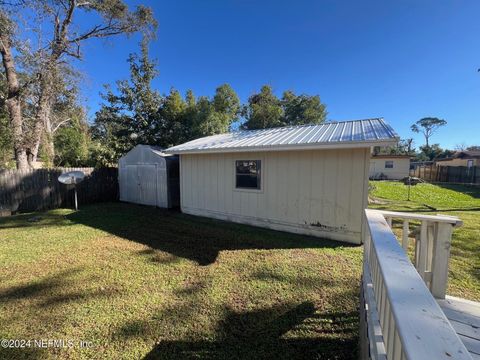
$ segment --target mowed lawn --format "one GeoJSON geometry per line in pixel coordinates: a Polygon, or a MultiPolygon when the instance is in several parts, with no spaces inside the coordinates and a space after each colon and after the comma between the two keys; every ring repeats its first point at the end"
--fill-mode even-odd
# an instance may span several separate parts
{"type": "Polygon", "coordinates": [[[436,185],[424,183],[411,187],[411,201],[407,201],[407,187],[400,182],[378,181],[370,182],[371,192],[371,197],[384,200],[382,204],[373,204],[369,207],[380,209],[435,214],[443,214],[457,216],[464,222],[463,226],[454,230],[453,235],[449,273],[448,294],[469,299],[475,301],[480,301],[480,187],[476,187],[460,185],[436,185]]]}
{"type": "Polygon", "coordinates": [[[358,339],[358,300],[362,248],[331,241],[250,227],[146,207],[118,203],[84,206],[79,212],[63,209],[0,219],[0,339],[43,340],[59,339],[74,342],[73,348],[46,348],[0,349],[0,358],[130,359],[143,358],[176,359],[254,359],[270,358],[343,359],[355,358],[358,339]],[[79,341],[87,341],[87,347],[80,348],[79,341]]]}

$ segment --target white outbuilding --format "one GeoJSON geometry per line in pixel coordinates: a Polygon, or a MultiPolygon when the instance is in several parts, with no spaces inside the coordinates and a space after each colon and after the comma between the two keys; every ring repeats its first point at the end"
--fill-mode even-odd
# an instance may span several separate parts
{"type": "Polygon", "coordinates": [[[159,148],[147,145],[138,145],[119,159],[119,179],[120,201],[155,206],[163,208],[169,208],[178,207],[179,203],[179,167],[178,156],[163,153],[159,148]]]}
{"type": "Polygon", "coordinates": [[[180,202],[182,211],[189,214],[209,217],[291,232],[311,235],[359,244],[364,230],[363,211],[367,206],[369,161],[372,146],[387,146],[395,144],[398,140],[397,134],[382,118],[343,122],[329,122],[318,125],[295,126],[260,130],[240,131],[202,138],[169,148],[165,152],[180,155],[180,202]]]}
{"type": "Polygon", "coordinates": [[[376,155],[372,155],[370,162],[369,174],[369,178],[375,180],[399,180],[409,176],[410,166],[410,162],[411,156],[407,155],[380,154],[376,155]]]}

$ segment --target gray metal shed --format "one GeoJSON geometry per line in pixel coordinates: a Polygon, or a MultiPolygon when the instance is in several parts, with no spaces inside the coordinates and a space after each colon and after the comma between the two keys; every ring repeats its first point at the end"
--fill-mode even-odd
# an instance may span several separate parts
{"type": "Polygon", "coordinates": [[[178,156],[166,154],[161,152],[160,148],[147,145],[138,145],[119,159],[119,177],[120,201],[122,201],[165,208],[179,207],[179,161],[178,156]]]}

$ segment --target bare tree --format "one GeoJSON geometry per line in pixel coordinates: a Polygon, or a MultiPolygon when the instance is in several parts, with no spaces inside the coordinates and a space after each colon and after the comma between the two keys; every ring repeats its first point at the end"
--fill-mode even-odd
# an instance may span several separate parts
{"type": "Polygon", "coordinates": [[[455,145],[455,150],[460,152],[463,151],[467,150],[468,146],[465,142],[461,142],[461,143],[455,145]]]}
{"type": "MultiPolygon", "coordinates": [[[[28,10],[35,14],[37,21],[32,21],[32,30],[29,34],[37,34],[37,45],[35,49],[22,49],[23,61],[36,72],[34,77],[38,89],[30,147],[29,151],[16,153],[18,167],[24,167],[23,158],[24,154],[30,153],[29,162],[37,160],[40,143],[44,134],[44,144],[47,155],[51,160],[54,156],[53,134],[56,127],[52,122],[51,114],[55,98],[58,94],[58,84],[62,82],[62,75],[61,66],[70,63],[72,59],[82,59],[81,46],[84,41],[93,38],[105,38],[122,34],[131,34],[138,31],[143,31],[149,36],[153,36],[156,23],[149,8],[140,5],[135,11],[130,11],[122,0],[93,0],[89,1],[67,0],[26,0],[15,4],[3,3],[3,7],[19,7],[23,10],[28,10]],[[96,25],[85,28],[74,22],[76,12],[82,12],[96,19],[96,25]],[[51,24],[51,29],[44,29],[45,22],[51,24]]],[[[12,105],[16,105],[14,113],[10,112],[12,124],[14,123],[13,113],[21,125],[21,104],[18,86],[14,76],[6,79],[13,98],[12,105]]],[[[15,73],[15,65],[11,56],[12,40],[13,33],[0,30],[9,41],[0,49],[6,73],[8,67],[15,73]]],[[[20,12],[13,10],[9,12],[2,11],[6,23],[12,23],[20,12]]],[[[14,132],[14,142],[18,143],[21,139],[25,138],[25,134],[14,132]]]]}

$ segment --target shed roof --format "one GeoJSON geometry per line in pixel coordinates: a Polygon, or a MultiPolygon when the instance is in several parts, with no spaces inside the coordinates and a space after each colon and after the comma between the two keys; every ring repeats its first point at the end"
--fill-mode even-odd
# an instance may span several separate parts
{"type": "Polygon", "coordinates": [[[167,154],[163,152],[161,148],[156,146],[139,144],[137,145],[119,159],[119,165],[136,164],[140,164],[155,163],[164,162],[171,159],[173,154],[167,154]]]}
{"type": "Polygon", "coordinates": [[[177,154],[184,153],[227,152],[248,151],[268,151],[331,148],[347,148],[391,145],[398,140],[398,134],[381,118],[340,122],[328,122],[317,125],[310,125],[294,126],[254,130],[239,131],[200,138],[186,143],[169,148],[164,152],[177,154]]]}

